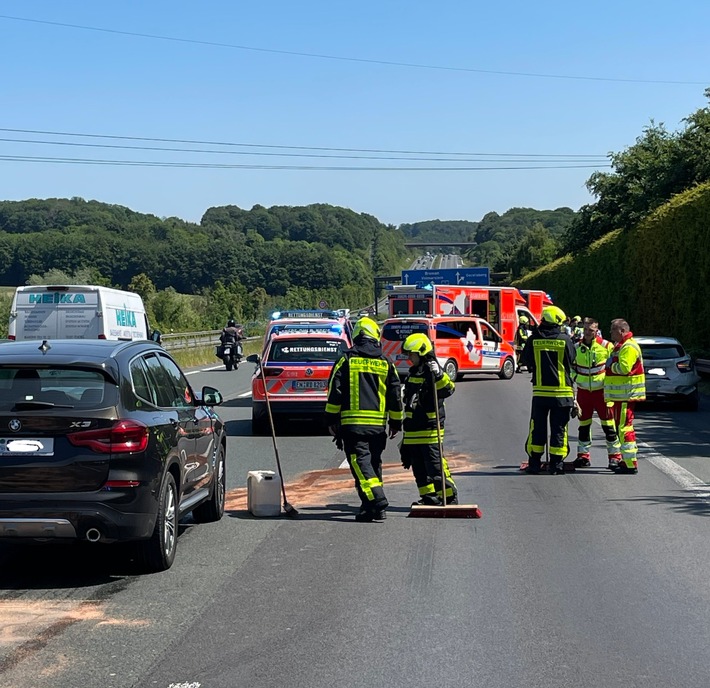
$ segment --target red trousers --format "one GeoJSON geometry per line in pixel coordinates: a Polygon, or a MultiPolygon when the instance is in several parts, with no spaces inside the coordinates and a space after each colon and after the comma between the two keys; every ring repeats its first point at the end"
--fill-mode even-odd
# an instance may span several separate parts
{"type": "Polygon", "coordinates": [[[607,452],[610,457],[617,458],[621,451],[612,409],[605,403],[603,389],[591,391],[578,387],[576,396],[581,412],[579,416],[578,451],[578,456],[589,458],[592,440],[591,436],[592,416],[596,412],[600,420],[605,435],[607,452]]]}

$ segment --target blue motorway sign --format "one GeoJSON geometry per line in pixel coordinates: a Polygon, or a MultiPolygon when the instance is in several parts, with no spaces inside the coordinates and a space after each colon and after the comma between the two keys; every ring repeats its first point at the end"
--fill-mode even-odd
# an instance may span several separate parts
{"type": "Polygon", "coordinates": [[[430,269],[426,270],[402,270],[402,284],[414,286],[420,288],[428,284],[466,285],[471,286],[486,286],[490,284],[490,269],[486,267],[463,267],[459,268],[430,269]]]}

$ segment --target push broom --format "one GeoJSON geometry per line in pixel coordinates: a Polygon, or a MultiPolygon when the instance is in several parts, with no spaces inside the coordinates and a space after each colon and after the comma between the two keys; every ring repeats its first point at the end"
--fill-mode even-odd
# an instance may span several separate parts
{"type": "Polygon", "coordinates": [[[259,366],[264,387],[264,392],[272,439],[276,462],[281,484],[281,489],[283,500],[283,509],[287,516],[294,518],[299,516],[299,511],[288,502],[285,489],[284,479],[277,445],[275,427],[269,396],[263,362],[259,362],[259,366]]]}
{"type": "Polygon", "coordinates": [[[432,371],[431,381],[433,389],[437,436],[441,468],[442,506],[416,504],[412,505],[409,515],[412,518],[459,518],[474,519],[481,518],[482,513],[477,504],[447,504],[446,489],[445,463],[438,399],[438,395],[435,378],[432,371]]]}

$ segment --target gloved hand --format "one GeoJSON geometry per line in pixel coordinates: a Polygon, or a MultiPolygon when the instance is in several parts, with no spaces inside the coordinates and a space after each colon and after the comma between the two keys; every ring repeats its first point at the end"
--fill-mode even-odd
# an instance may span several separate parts
{"type": "Polygon", "coordinates": [[[400,447],[400,455],[402,466],[405,470],[409,470],[411,467],[411,460],[409,454],[406,447],[402,444],[400,447]]]}
{"type": "Polygon", "coordinates": [[[577,402],[575,401],[571,409],[570,414],[571,418],[575,418],[578,417],[579,413],[579,408],[577,402]]]}
{"type": "Polygon", "coordinates": [[[335,436],[332,438],[332,442],[334,442],[336,446],[337,450],[342,451],[344,450],[344,446],[342,438],[339,436],[335,436]]]}
{"type": "Polygon", "coordinates": [[[397,420],[390,420],[388,424],[389,434],[389,439],[393,439],[401,430],[401,421],[397,420]]]}
{"type": "Polygon", "coordinates": [[[411,468],[411,464],[409,459],[402,456],[401,459],[402,466],[405,470],[409,470],[411,468]]]}
{"type": "Polygon", "coordinates": [[[434,377],[436,379],[440,378],[443,374],[441,368],[436,360],[429,360],[426,364],[429,369],[434,377]]]}
{"type": "Polygon", "coordinates": [[[328,425],[328,430],[331,436],[336,437],[338,434],[338,425],[330,425],[329,427],[328,425]]]}

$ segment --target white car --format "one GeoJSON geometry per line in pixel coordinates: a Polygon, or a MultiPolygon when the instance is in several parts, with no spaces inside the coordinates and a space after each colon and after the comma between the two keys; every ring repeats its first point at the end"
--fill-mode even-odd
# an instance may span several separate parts
{"type": "Polygon", "coordinates": [[[691,358],[677,339],[670,337],[635,336],[642,351],[646,381],[646,397],[648,401],[678,401],[688,410],[697,411],[699,403],[699,394],[697,385],[700,379],[691,358]]]}

